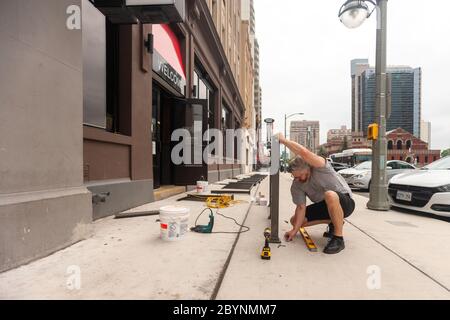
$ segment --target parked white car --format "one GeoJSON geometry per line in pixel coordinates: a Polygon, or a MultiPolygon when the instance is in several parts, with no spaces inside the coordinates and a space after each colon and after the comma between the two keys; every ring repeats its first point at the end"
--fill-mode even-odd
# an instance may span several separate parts
{"type": "MultiPolygon", "coordinates": [[[[372,173],[371,171],[372,167],[372,161],[367,161],[351,169],[345,170],[339,172],[344,178],[351,188],[369,190],[371,185],[372,173]]],[[[404,173],[409,172],[417,169],[412,165],[402,161],[393,160],[387,162],[387,177],[389,182],[396,175],[404,173]]]]}
{"type": "Polygon", "coordinates": [[[339,174],[345,179],[347,183],[355,176],[359,175],[364,172],[371,170],[372,165],[371,161],[366,161],[354,167],[347,169],[346,169],[339,171],[339,174]]]}
{"type": "Polygon", "coordinates": [[[450,157],[446,157],[431,164],[420,170],[395,176],[391,181],[389,185],[389,202],[393,206],[446,217],[450,217],[450,157]]]}

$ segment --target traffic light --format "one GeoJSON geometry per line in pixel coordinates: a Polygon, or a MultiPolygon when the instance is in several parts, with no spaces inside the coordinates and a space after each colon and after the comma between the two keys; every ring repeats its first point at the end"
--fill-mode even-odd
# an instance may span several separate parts
{"type": "Polygon", "coordinates": [[[373,124],[369,125],[368,132],[368,140],[373,141],[378,140],[379,130],[379,125],[375,123],[376,124],[373,124]]]}

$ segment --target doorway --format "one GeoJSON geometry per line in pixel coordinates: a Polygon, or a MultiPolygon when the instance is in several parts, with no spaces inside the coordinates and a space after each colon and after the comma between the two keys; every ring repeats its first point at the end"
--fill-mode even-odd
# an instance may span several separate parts
{"type": "Polygon", "coordinates": [[[152,111],[152,135],[153,159],[154,189],[159,189],[161,186],[173,184],[171,163],[170,159],[171,145],[171,103],[172,99],[169,93],[167,92],[155,83],[154,82],[152,92],[153,96],[152,111]]]}
{"type": "MultiPolygon", "coordinates": [[[[196,182],[202,178],[207,179],[207,165],[205,162],[197,163],[192,162],[188,164],[174,165],[171,159],[172,149],[180,142],[171,142],[172,131],[179,129],[184,129],[190,132],[191,136],[194,137],[195,122],[200,122],[201,132],[196,134],[203,135],[208,128],[208,115],[207,100],[188,100],[177,97],[170,93],[154,82],[152,90],[153,95],[152,104],[152,130],[153,164],[154,187],[155,191],[163,186],[175,185],[180,186],[196,185],[196,182]]],[[[206,147],[208,142],[202,141],[202,152],[206,147]]],[[[188,147],[192,150],[194,149],[193,138],[188,147]]]]}

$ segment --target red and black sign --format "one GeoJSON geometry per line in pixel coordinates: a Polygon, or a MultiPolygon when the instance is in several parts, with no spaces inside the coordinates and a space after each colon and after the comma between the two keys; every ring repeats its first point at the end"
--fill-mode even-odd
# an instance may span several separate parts
{"type": "Polygon", "coordinates": [[[154,43],[153,66],[153,70],[179,92],[184,94],[184,88],[186,84],[186,80],[185,69],[181,52],[180,42],[175,34],[172,30],[169,25],[163,24],[159,25],[153,25],[154,43]]]}

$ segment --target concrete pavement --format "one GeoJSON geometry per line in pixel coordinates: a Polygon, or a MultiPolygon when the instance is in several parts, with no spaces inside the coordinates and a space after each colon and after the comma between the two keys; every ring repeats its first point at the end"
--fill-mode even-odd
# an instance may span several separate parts
{"type": "MultiPolygon", "coordinates": [[[[357,210],[345,226],[347,249],[339,255],[329,256],[321,253],[327,242],[322,236],[325,226],[309,228],[309,233],[320,249],[319,253],[309,253],[299,235],[295,241],[282,246],[272,245],[273,256],[271,261],[261,261],[260,254],[264,241],[262,233],[269,224],[267,207],[251,206],[249,196],[241,195],[236,198],[247,201],[220,212],[243,222],[251,228],[249,232],[240,235],[239,240],[235,234],[202,235],[191,233],[179,243],[166,243],[160,240],[158,217],[145,217],[120,220],[109,218],[94,223],[94,237],[48,257],[0,275],[0,299],[208,299],[217,294],[217,299],[449,299],[450,241],[450,224],[443,221],[391,211],[384,213],[375,213],[365,209],[366,199],[356,194],[357,210]]],[[[289,192],[290,176],[281,175],[280,238],[290,227],[287,223],[294,209],[289,192]]],[[[239,229],[232,221],[216,216],[215,231],[235,231],[239,229]]],[[[182,195],[131,210],[137,212],[157,209],[175,201],[182,195]]],[[[191,209],[190,226],[204,207],[203,203],[181,202],[191,209]]],[[[258,190],[268,196],[269,184],[267,178],[258,190]]],[[[206,214],[199,224],[207,224],[208,220],[206,214]]]]}
{"type": "MultiPolygon", "coordinates": [[[[319,248],[319,253],[309,253],[300,235],[291,243],[283,243],[283,247],[272,245],[273,256],[271,261],[262,261],[259,256],[263,243],[262,231],[270,223],[264,219],[266,212],[261,208],[255,207],[251,210],[247,223],[253,227],[250,233],[242,235],[237,246],[218,295],[218,299],[450,299],[449,286],[450,254],[450,224],[442,221],[390,211],[386,213],[375,213],[365,209],[367,200],[356,194],[357,210],[348,220],[345,230],[346,244],[347,248],[340,255],[330,256],[321,253],[327,242],[322,236],[325,226],[308,228],[308,232],[319,248]]],[[[280,209],[281,236],[291,228],[286,222],[292,215],[294,210],[289,191],[291,180],[289,176],[281,175],[280,209]]]]}
{"type": "MultiPolygon", "coordinates": [[[[156,222],[158,216],[116,220],[112,218],[103,219],[94,223],[94,237],[50,256],[13,270],[0,274],[0,299],[210,299],[236,239],[235,234],[224,234],[204,235],[189,233],[184,240],[174,243],[163,242],[160,238],[160,224],[156,222]],[[77,287],[76,276],[80,274],[80,290],[70,290],[77,287]]],[[[250,207],[249,195],[237,195],[235,199],[246,201],[231,208],[220,210],[224,214],[232,217],[242,223],[250,207]]],[[[185,195],[181,195],[131,210],[130,212],[150,211],[171,204],[185,195]]],[[[191,208],[190,226],[194,225],[196,218],[205,207],[204,203],[192,202],[181,202],[176,204],[191,208]]],[[[232,221],[216,216],[215,231],[238,231],[239,227],[232,221]]],[[[209,224],[208,214],[205,214],[198,224],[209,224]]]]}

